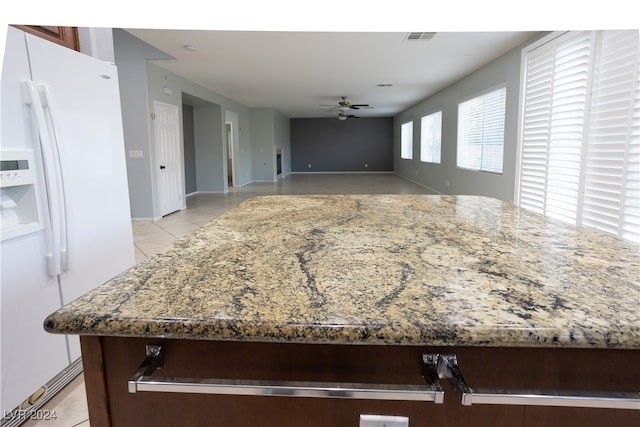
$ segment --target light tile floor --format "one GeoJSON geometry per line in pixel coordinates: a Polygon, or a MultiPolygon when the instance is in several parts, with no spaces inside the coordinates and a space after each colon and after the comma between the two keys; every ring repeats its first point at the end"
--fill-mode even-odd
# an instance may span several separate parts
{"type": "MultiPolygon", "coordinates": [[[[136,263],[151,256],[177,239],[185,236],[214,218],[250,198],[264,195],[285,194],[437,194],[430,189],[406,180],[394,174],[299,174],[289,176],[274,183],[254,183],[241,187],[230,187],[229,192],[224,194],[195,194],[187,197],[187,209],[166,216],[156,221],[146,220],[132,220],[135,249],[136,263]]],[[[80,375],[52,399],[43,409],[56,412],[56,420],[38,421],[29,421],[22,425],[28,427],[88,427],[89,423],[83,376],[80,375]]]]}

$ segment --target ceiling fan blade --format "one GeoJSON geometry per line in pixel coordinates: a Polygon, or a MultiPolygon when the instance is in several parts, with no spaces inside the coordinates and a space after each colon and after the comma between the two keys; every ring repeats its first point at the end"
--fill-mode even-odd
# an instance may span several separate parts
{"type": "Polygon", "coordinates": [[[358,110],[362,108],[374,108],[369,106],[369,104],[352,104],[346,100],[346,97],[341,97],[341,99],[338,103],[338,105],[332,104],[326,105],[328,104],[320,104],[321,107],[329,107],[330,110],[339,110],[339,118],[342,120],[346,119],[346,117],[351,117],[358,118],[355,116],[347,116],[346,112],[352,109],[354,110],[358,110]]]}

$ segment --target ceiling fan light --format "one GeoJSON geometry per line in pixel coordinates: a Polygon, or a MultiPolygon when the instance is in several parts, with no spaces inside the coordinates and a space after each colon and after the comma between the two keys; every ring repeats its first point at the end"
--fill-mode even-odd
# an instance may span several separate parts
{"type": "Polygon", "coordinates": [[[342,120],[343,121],[347,119],[347,116],[342,114],[339,114],[338,116],[338,120],[342,120]]]}

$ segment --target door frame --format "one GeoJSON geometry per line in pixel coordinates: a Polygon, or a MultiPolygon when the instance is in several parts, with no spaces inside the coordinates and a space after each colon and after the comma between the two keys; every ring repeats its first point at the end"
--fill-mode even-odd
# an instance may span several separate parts
{"type": "Polygon", "coordinates": [[[233,145],[234,135],[232,122],[226,121],[225,124],[226,137],[227,157],[230,161],[231,167],[226,173],[231,175],[231,180],[229,184],[231,187],[235,186],[235,163],[234,165],[235,154],[234,156],[235,151],[233,145]]]}
{"type": "MultiPolygon", "coordinates": [[[[226,153],[227,156],[231,155],[232,177],[232,186],[240,186],[241,179],[240,178],[240,168],[238,163],[238,159],[240,151],[239,144],[239,128],[238,113],[233,111],[225,110],[224,120],[225,124],[225,129],[227,124],[231,124],[231,144],[225,144],[225,152],[230,148],[232,153],[226,153]]],[[[226,135],[226,128],[225,133],[226,135]]]]}

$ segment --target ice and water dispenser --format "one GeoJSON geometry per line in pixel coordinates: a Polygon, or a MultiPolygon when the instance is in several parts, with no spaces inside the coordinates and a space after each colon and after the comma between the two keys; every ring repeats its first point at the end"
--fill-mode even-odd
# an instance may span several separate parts
{"type": "Polygon", "coordinates": [[[15,151],[3,150],[0,153],[0,225],[1,233],[0,240],[5,240],[36,231],[42,228],[42,223],[38,205],[38,191],[35,156],[32,150],[15,151]]]}

